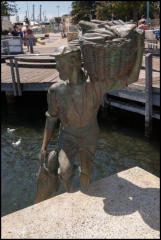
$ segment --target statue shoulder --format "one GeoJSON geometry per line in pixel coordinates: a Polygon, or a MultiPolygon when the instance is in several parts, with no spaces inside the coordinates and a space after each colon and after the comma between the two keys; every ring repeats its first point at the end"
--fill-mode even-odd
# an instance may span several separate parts
{"type": "Polygon", "coordinates": [[[61,88],[66,85],[64,81],[60,80],[55,82],[54,82],[50,87],[48,91],[50,93],[55,92],[61,88]]]}

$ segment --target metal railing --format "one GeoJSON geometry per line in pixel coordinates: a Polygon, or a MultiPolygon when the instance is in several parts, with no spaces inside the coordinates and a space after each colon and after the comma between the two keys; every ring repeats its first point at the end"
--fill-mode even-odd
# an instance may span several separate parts
{"type": "MultiPolygon", "coordinates": [[[[19,37],[21,36],[7,36],[9,37],[5,37],[1,38],[1,53],[3,53],[9,55],[11,53],[11,49],[9,48],[18,47],[21,49],[19,53],[21,52],[22,54],[23,50],[23,43],[21,38],[19,37]],[[18,45],[16,44],[10,44],[13,42],[10,42],[15,40],[19,40],[20,43],[18,45]]],[[[13,51],[12,51],[12,52],[16,53],[13,51]]]]}
{"type": "Polygon", "coordinates": [[[153,46],[160,47],[160,44],[153,43],[151,42],[146,42],[145,40],[144,44],[147,44],[151,46],[152,45],[153,46]]]}
{"type": "Polygon", "coordinates": [[[26,57],[31,56],[49,56],[52,54],[50,53],[45,53],[43,54],[19,54],[13,55],[15,54],[5,55],[1,55],[2,58],[7,58],[5,59],[9,58],[20,57],[28,56],[26,57]]]}
{"type": "Polygon", "coordinates": [[[10,65],[11,74],[12,80],[12,85],[14,96],[22,96],[22,91],[20,79],[19,68],[18,63],[18,59],[16,58],[23,57],[40,56],[49,56],[52,54],[50,53],[47,53],[43,54],[25,54],[9,55],[1,55],[1,58],[5,59],[9,59],[10,63],[9,65],[10,65]],[[15,67],[15,72],[14,70],[15,67]]]}
{"type": "Polygon", "coordinates": [[[11,38],[16,39],[20,39],[20,36],[4,36],[6,37],[2,37],[1,40],[2,41],[8,39],[13,39],[11,38]]]}

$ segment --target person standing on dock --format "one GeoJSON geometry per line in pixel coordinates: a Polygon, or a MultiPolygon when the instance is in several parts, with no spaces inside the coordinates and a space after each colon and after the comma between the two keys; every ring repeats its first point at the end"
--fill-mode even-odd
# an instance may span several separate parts
{"type": "Polygon", "coordinates": [[[64,22],[60,22],[60,25],[59,25],[61,33],[61,37],[64,38],[66,37],[65,32],[65,26],[64,22]]]}
{"type": "Polygon", "coordinates": [[[32,31],[29,26],[30,25],[26,25],[26,30],[24,32],[24,43],[25,43],[27,47],[27,51],[33,53],[33,35],[32,31]]]}
{"type": "Polygon", "coordinates": [[[144,30],[149,30],[149,26],[147,25],[146,24],[146,20],[145,19],[141,19],[139,22],[139,24],[138,28],[143,30],[146,31],[144,30]]]}
{"type": "Polygon", "coordinates": [[[21,27],[19,27],[19,35],[21,39],[22,41],[23,39],[23,32],[21,27]]]}
{"type": "Polygon", "coordinates": [[[13,31],[11,32],[12,36],[16,37],[19,36],[18,28],[19,27],[15,25],[13,31]]]}

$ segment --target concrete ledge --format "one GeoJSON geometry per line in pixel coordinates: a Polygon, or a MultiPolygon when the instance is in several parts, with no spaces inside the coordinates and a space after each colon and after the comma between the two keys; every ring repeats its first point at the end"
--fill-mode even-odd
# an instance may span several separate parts
{"type": "Polygon", "coordinates": [[[76,239],[81,238],[85,239],[89,238],[124,239],[160,239],[159,232],[159,195],[159,178],[151,174],[140,168],[135,167],[92,183],[87,187],[72,193],[65,193],[40,203],[8,215],[3,217],[2,218],[2,239],[23,239],[38,238],[51,239],[69,238],[76,239]]]}

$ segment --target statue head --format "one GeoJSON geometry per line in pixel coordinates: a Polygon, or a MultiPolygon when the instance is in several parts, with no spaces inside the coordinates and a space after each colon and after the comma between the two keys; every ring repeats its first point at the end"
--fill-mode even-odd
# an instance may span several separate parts
{"type": "Polygon", "coordinates": [[[74,71],[76,72],[80,72],[81,66],[81,53],[79,48],[74,46],[70,47],[68,46],[62,46],[55,50],[51,56],[54,56],[56,61],[56,67],[59,72],[59,75],[62,80],[69,80],[70,82],[71,76],[72,76],[74,71]]]}

